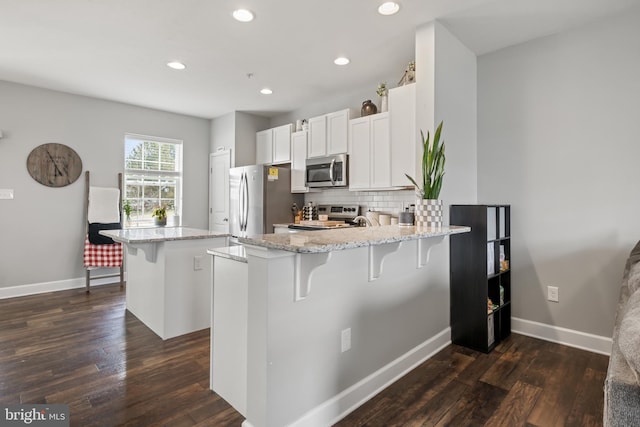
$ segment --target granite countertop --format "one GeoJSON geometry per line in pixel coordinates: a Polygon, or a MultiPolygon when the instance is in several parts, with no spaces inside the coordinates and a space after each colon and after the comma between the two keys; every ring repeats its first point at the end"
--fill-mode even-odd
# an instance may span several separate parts
{"type": "Polygon", "coordinates": [[[167,241],[186,240],[203,239],[230,236],[227,234],[216,233],[206,230],[183,227],[158,227],[156,228],[134,228],[115,230],[100,230],[100,234],[111,238],[115,241],[128,244],[162,242],[167,241]]]}
{"type": "Polygon", "coordinates": [[[237,245],[225,247],[215,248],[207,250],[207,253],[211,255],[222,257],[242,262],[247,262],[245,247],[241,245],[237,245]]]}
{"type": "Polygon", "coordinates": [[[347,228],[316,231],[304,231],[296,233],[258,235],[249,237],[239,237],[238,239],[241,243],[251,245],[300,253],[315,253],[328,252],[359,247],[377,245],[424,238],[443,236],[460,233],[470,232],[472,228],[465,226],[456,226],[442,227],[441,229],[419,228],[411,226],[387,225],[389,226],[347,228]]]}

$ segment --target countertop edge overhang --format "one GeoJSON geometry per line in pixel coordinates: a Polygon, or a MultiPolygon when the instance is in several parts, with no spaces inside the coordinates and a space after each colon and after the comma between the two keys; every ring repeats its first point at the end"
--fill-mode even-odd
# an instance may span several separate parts
{"type": "Polygon", "coordinates": [[[240,243],[272,249],[281,250],[298,253],[321,253],[362,247],[382,245],[397,242],[443,236],[454,234],[470,232],[471,228],[467,226],[459,226],[453,225],[439,229],[425,228],[417,228],[413,226],[406,226],[391,225],[375,227],[358,227],[345,229],[314,231],[304,231],[297,233],[269,234],[238,238],[240,243]]]}
{"type": "Polygon", "coordinates": [[[221,237],[228,237],[230,234],[211,232],[207,230],[184,227],[158,227],[156,228],[142,228],[111,230],[100,230],[100,234],[111,238],[117,242],[128,244],[136,244],[162,242],[170,241],[185,240],[205,239],[221,237]]]}
{"type": "Polygon", "coordinates": [[[241,262],[247,263],[247,257],[245,247],[240,245],[231,246],[208,249],[207,252],[209,255],[221,257],[241,262]]]}

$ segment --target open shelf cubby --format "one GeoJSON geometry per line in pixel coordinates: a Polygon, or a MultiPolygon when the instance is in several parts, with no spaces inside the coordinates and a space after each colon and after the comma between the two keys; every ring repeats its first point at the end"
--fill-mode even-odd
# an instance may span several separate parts
{"type": "Polygon", "coordinates": [[[511,333],[511,252],[510,205],[450,205],[450,224],[470,226],[471,232],[450,236],[450,313],[452,343],[488,353],[511,333]]]}

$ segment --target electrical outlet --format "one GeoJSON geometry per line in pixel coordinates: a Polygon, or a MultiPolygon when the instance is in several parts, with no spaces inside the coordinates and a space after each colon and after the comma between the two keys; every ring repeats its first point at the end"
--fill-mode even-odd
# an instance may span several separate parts
{"type": "Polygon", "coordinates": [[[9,200],[14,198],[14,190],[12,189],[0,189],[0,199],[7,199],[9,200]]]}
{"type": "Polygon", "coordinates": [[[559,302],[559,288],[554,286],[548,286],[547,289],[548,296],[547,297],[549,301],[554,302],[559,302]]]}
{"type": "Polygon", "coordinates": [[[203,260],[203,256],[194,256],[194,271],[202,270],[203,268],[202,264],[203,260]]]}
{"type": "Polygon", "coordinates": [[[346,329],[341,331],[341,352],[344,352],[350,350],[351,346],[351,330],[352,329],[348,328],[346,329]]]}

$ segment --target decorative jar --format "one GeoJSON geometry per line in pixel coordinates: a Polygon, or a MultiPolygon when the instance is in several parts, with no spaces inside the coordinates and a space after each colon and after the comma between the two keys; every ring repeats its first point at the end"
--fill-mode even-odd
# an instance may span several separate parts
{"type": "Polygon", "coordinates": [[[367,100],[362,103],[361,111],[361,115],[362,117],[370,115],[378,113],[377,112],[377,107],[371,100],[367,100]]]}

